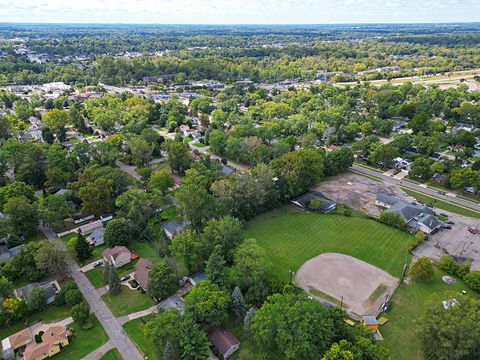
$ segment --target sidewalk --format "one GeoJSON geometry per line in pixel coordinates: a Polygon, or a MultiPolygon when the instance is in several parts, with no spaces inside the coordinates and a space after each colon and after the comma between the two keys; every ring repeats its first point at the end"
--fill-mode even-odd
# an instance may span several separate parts
{"type": "Polygon", "coordinates": [[[97,360],[101,358],[105,353],[114,348],[114,347],[111,341],[109,340],[103,345],[92,352],[83,358],[82,360],[97,360]]]}

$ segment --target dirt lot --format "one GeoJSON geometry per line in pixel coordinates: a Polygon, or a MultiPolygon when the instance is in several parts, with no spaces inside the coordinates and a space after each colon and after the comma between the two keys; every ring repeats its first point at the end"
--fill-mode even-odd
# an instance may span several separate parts
{"type": "Polygon", "coordinates": [[[480,270],[480,234],[471,234],[468,230],[469,227],[480,227],[480,220],[474,219],[443,211],[449,215],[449,219],[455,223],[450,230],[444,229],[430,236],[430,239],[419,246],[413,251],[414,255],[420,257],[425,256],[430,258],[435,261],[445,254],[449,254],[461,262],[468,260],[472,260],[472,269],[476,269],[480,270]]]}
{"type": "Polygon", "coordinates": [[[347,205],[355,209],[362,210],[373,216],[380,216],[380,211],[375,205],[375,201],[378,194],[383,193],[409,202],[412,200],[405,197],[401,190],[384,182],[379,182],[363,176],[352,173],[346,173],[323,182],[314,190],[319,191],[327,197],[333,200],[347,205]]]}
{"type": "Polygon", "coordinates": [[[399,280],[380,269],[367,263],[350,256],[334,253],[325,253],[309,260],[297,271],[294,281],[308,293],[321,301],[325,300],[338,305],[343,297],[344,308],[357,318],[364,315],[378,315],[380,306],[385,299],[387,293],[392,295],[398,284],[399,280]]]}

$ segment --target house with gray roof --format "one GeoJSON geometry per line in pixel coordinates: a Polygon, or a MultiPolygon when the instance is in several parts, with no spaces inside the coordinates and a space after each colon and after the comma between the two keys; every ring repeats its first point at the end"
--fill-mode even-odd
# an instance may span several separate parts
{"type": "Polygon", "coordinates": [[[188,225],[188,223],[184,221],[171,221],[166,223],[162,226],[162,227],[169,238],[172,239],[178,234],[183,231],[187,229],[188,225]]]}
{"type": "Polygon", "coordinates": [[[443,222],[436,217],[434,211],[427,206],[410,204],[396,198],[383,194],[379,194],[376,199],[375,203],[376,205],[386,209],[386,212],[399,214],[403,219],[409,228],[414,231],[421,231],[427,234],[429,234],[441,228],[443,222]]]}
{"type": "Polygon", "coordinates": [[[20,288],[14,290],[15,296],[19,299],[23,298],[28,303],[30,303],[30,299],[31,293],[34,288],[41,287],[47,290],[47,304],[52,304],[55,299],[56,295],[60,292],[60,286],[57,281],[52,281],[44,283],[32,283],[20,288]]]}
{"type": "Polygon", "coordinates": [[[309,206],[312,201],[318,201],[320,205],[320,210],[325,213],[334,210],[336,207],[336,202],[332,201],[319,192],[315,191],[311,191],[292,200],[291,204],[300,209],[305,210],[309,209],[309,206]]]}

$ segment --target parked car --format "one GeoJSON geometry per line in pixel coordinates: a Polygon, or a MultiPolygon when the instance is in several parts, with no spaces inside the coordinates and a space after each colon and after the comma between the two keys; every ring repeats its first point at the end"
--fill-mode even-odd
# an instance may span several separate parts
{"type": "Polygon", "coordinates": [[[95,268],[99,266],[103,265],[103,260],[100,260],[96,262],[93,264],[93,268],[94,266],[95,268]]]}
{"type": "Polygon", "coordinates": [[[444,191],[438,191],[438,194],[442,195],[446,195],[446,192],[444,191]]]}
{"type": "Polygon", "coordinates": [[[433,205],[428,203],[425,205],[430,208],[433,208],[433,205]]]}
{"type": "Polygon", "coordinates": [[[449,220],[444,222],[446,223],[444,224],[454,225],[455,223],[453,221],[449,220]]]}
{"type": "Polygon", "coordinates": [[[448,229],[449,230],[453,228],[449,225],[444,225],[443,227],[444,229],[448,229]]]}
{"type": "Polygon", "coordinates": [[[125,276],[120,279],[121,281],[122,282],[130,279],[130,275],[127,275],[125,276]]]}
{"type": "Polygon", "coordinates": [[[447,214],[443,212],[439,214],[441,215],[439,216],[448,217],[448,214],[447,214]]]}

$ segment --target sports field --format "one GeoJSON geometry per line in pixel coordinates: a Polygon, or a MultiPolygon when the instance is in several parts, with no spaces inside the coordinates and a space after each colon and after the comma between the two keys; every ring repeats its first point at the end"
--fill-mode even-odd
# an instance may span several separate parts
{"type": "Polygon", "coordinates": [[[290,278],[289,270],[296,271],[308,260],[323,253],[339,253],[349,255],[382,269],[395,277],[400,278],[409,246],[415,240],[412,235],[379,223],[373,220],[363,217],[354,215],[350,217],[334,214],[320,214],[298,211],[289,206],[258,216],[247,224],[245,234],[246,238],[255,238],[259,244],[266,249],[272,264],[271,273],[287,283],[290,278]]]}

